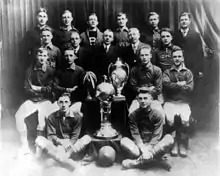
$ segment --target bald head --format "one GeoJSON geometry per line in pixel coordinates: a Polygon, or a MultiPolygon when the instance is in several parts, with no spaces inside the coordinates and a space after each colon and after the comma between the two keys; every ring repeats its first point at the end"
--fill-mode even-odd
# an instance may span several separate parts
{"type": "Polygon", "coordinates": [[[132,44],[133,42],[133,44],[138,42],[140,37],[140,33],[138,29],[136,28],[130,28],[129,31],[129,39],[132,44]]]}
{"type": "Polygon", "coordinates": [[[114,39],[114,35],[112,31],[110,29],[106,29],[103,34],[103,42],[107,45],[111,44],[112,43],[114,39]]]}

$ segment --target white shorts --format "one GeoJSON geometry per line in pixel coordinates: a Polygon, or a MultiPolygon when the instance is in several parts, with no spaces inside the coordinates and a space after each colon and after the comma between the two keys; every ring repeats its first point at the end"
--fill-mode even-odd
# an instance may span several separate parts
{"type": "Polygon", "coordinates": [[[189,104],[185,103],[186,102],[173,101],[171,102],[165,102],[164,104],[164,108],[165,112],[168,125],[173,125],[174,121],[174,116],[179,114],[182,120],[182,122],[184,126],[188,126],[189,125],[189,121],[191,113],[190,107],[189,104]]]}
{"type": "Polygon", "coordinates": [[[54,112],[59,109],[57,103],[52,103],[51,101],[47,100],[38,102],[34,102],[30,100],[26,100],[19,108],[16,113],[15,115],[16,123],[17,130],[21,133],[25,131],[27,131],[25,121],[24,123],[25,118],[37,111],[38,111],[38,121],[39,123],[37,128],[40,130],[44,129],[45,125],[45,118],[49,116],[52,112],[54,112]]]}

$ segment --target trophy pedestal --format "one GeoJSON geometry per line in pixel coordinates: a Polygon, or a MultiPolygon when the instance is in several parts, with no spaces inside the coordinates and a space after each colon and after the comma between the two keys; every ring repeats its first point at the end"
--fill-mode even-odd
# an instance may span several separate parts
{"type": "Polygon", "coordinates": [[[125,101],[126,100],[125,96],[121,95],[115,95],[113,98],[114,101],[125,101]]]}
{"type": "Polygon", "coordinates": [[[119,134],[112,126],[110,122],[102,122],[101,124],[101,128],[93,135],[94,137],[100,139],[104,139],[108,140],[109,139],[113,139],[117,138],[119,134]]]}

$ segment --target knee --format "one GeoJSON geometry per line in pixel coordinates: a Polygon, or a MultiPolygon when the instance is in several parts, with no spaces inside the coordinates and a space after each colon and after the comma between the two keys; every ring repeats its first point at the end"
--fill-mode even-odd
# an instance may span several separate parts
{"type": "Polygon", "coordinates": [[[92,139],[89,135],[84,135],[81,139],[81,140],[83,144],[87,144],[91,143],[92,139]]]}
{"type": "Polygon", "coordinates": [[[19,111],[18,113],[19,109],[15,114],[15,121],[17,122],[20,118],[19,111]]]}
{"type": "Polygon", "coordinates": [[[38,136],[35,141],[35,143],[39,148],[49,150],[50,147],[49,146],[53,144],[49,141],[49,140],[42,136],[38,136]]]}
{"type": "Polygon", "coordinates": [[[128,152],[128,154],[131,154],[133,158],[134,157],[138,157],[140,154],[139,148],[137,147],[133,141],[126,137],[125,137],[121,139],[120,144],[122,148],[125,152],[128,152]]]}
{"type": "Polygon", "coordinates": [[[184,127],[188,127],[189,125],[189,117],[186,116],[186,117],[182,115],[178,114],[177,113],[174,117],[174,124],[176,128],[184,127]]]}
{"type": "Polygon", "coordinates": [[[75,112],[81,112],[82,102],[76,102],[71,106],[71,110],[75,112]]]}
{"type": "Polygon", "coordinates": [[[166,122],[169,127],[174,127],[174,121],[172,120],[166,119],[166,122]]]}
{"type": "Polygon", "coordinates": [[[131,144],[131,140],[129,138],[125,137],[123,137],[120,142],[120,144],[122,147],[131,146],[128,144],[131,144]]]}
{"type": "Polygon", "coordinates": [[[139,104],[137,100],[135,99],[134,99],[131,104],[129,108],[129,114],[133,112],[134,111],[139,108],[139,104]]]}
{"type": "Polygon", "coordinates": [[[174,139],[172,135],[168,134],[166,134],[163,138],[164,142],[165,140],[168,145],[173,145],[174,143],[174,139]]]}

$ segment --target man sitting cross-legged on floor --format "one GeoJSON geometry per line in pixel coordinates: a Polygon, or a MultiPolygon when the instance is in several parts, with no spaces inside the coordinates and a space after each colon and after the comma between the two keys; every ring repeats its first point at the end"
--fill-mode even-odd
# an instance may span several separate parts
{"type": "MultiPolygon", "coordinates": [[[[52,93],[52,87],[54,74],[54,70],[50,67],[49,68],[47,64],[48,58],[48,54],[47,50],[43,48],[39,48],[36,52],[36,62],[27,69],[25,83],[24,87],[27,94],[27,100],[20,106],[15,115],[17,129],[20,134],[22,145],[21,149],[19,153],[24,154],[29,153],[29,149],[27,141],[27,127],[24,121],[27,117],[36,112],[38,112],[38,125],[37,130],[42,133],[45,127],[45,117],[51,113],[57,107],[52,101],[53,98],[52,93]]],[[[35,140],[33,139],[32,143],[35,140]]],[[[29,143],[30,145],[30,140],[29,143]]]]}
{"type": "Polygon", "coordinates": [[[137,99],[140,105],[141,106],[129,115],[129,122],[128,122],[131,134],[134,141],[133,141],[128,138],[123,138],[121,141],[121,145],[123,150],[128,153],[128,157],[136,159],[125,159],[122,163],[123,167],[128,169],[134,167],[147,163],[152,160],[157,158],[168,152],[173,143],[173,137],[168,134],[163,137],[163,126],[164,118],[158,110],[151,108],[152,96],[151,92],[146,88],[142,88],[138,90],[137,99]]]}
{"type": "Polygon", "coordinates": [[[40,154],[43,150],[47,155],[47,156],[52,158],[59,163],[65,167],[70,169],[74,169],[78,165],[70,159],[75,159],[75,157],[89,145],[91,141],[91,139],[88,135],[84,135],[83,137],[79,139],[80,134],[82,125],[82,120],[83,116],[81,112],[75,108],[71,108],[71,102],[70,93],[63,93],[58,99],[59,110],[53,113],[47,118],[46,123],[46,127],[47,131],[48,139],[44,138],[45,137],[40,136],[36,139],[36,143],[39,149],[38,151],[40,154]]]}
{"type": "Polygon", "coordinates": [[[173,150],[172,148],[171,154],[175,156],[178,155],[178,146],[179,148],[179,152],[180,156],[186,157],[187,153],[188,144],[189,138],[189,121],[191,113],[189,102],[189,94],[193,89],[194,82],[193,79],[193,75],[191,71],[185,67],[183,53],[182,49],[177,49],[172,51],[173,64],[171,68],[167,70],[163,73],[164,98],[165,98],[164,108],[166,115],[167,123],[169,127],[174,127],[174,131],[173,134],[175,138],[174,145],[173,150]]]}

